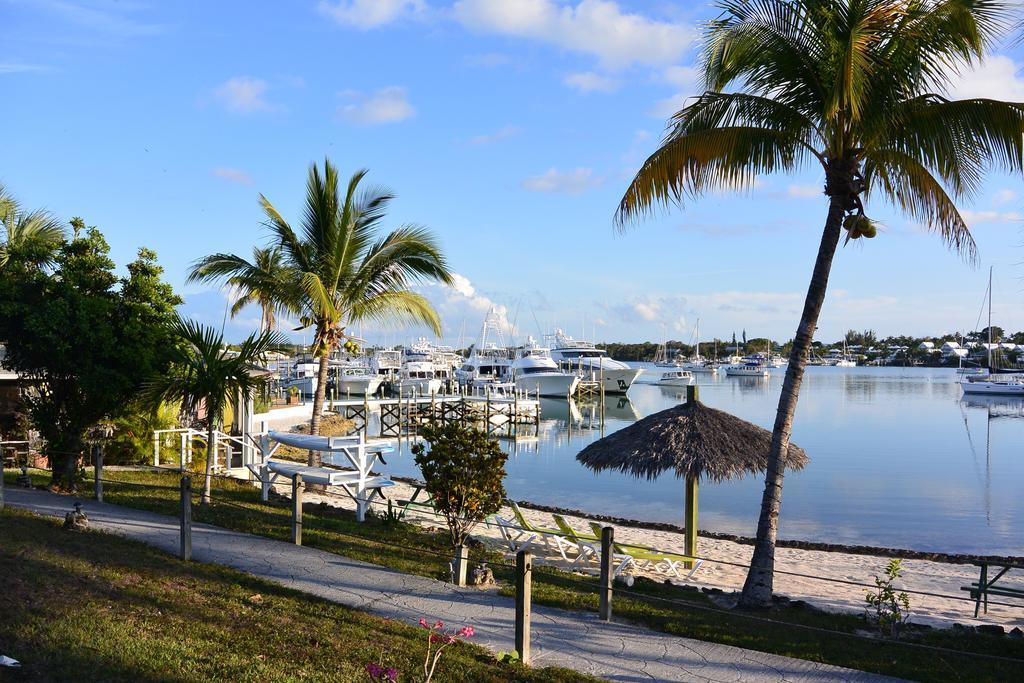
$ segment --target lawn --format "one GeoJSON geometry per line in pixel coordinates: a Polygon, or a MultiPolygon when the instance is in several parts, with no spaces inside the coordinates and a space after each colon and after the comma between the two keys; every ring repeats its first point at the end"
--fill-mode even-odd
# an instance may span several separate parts
{"type": "MultiPolygon", "coordinates": [[[[858,614],[833,614],[800,607],[781,607],[766,613],[719,609],[705,594],[641,579],[631,589],[617,588],[614,604],[615,618],[629,620],[669,633],[916,680],[945,682],[952,678],[968,681],[1014,680],[1024,665],[1024,641],[957,630],[912,629],[900,642],[854,636],[869,627],[858,614]],[[917,647],[913,644],[977,653],[957,654],[917,647]],[[1007,661],[975,655],[990,655],[1017,660],[1007,661]]],[[[351,513],[307,504],[304,519],[304,544],[419,575],[445,579],[447,572],[446,532],[374,519],[359,525],[351,513]]],[[[241,482],[216,480],[213,505],[206,509],[194,507],[194,520],[284,540],[289,540],[290,502],[281,500],[260,504],[257,490],[241,482]]],[[[533,603],[562,608],[597,611],[597,579],[567,573],[551,567],[534,567],[533,603]]],[[[107,484],[105,498],[109,502],[177,515],[177,491],[168,489],[148,489],[122,484],[107,484]]],[[[174,473],[108,471],[105,478],[177,488],[178,476],[174,473]]],[[[470,554],[475,561],[490,561],[504,593],[513,595],[512,574],[503,555],[475,547],[470,554]]]]}
{"type": "MultiPolygon", "coordinates": [[[[367,681],[366,663],[380,661],[399,670],[399,681],[421,680],[426,631],[418,627],[390,621],[319,599],[219,566],[182,562],[143,544],[98,532],[77,533],[62,530],[57,521],[7,509],[0,513],[0,616],[0,652],[22,661],[23,669],[0,669],[0,681],[212,681],[367,681]]],[[[533,669],[499,662],[485,649],[463,642],[446,650],[434,681],[531,681],[582,682],[596,679],[561,669],[533,669]]]]}

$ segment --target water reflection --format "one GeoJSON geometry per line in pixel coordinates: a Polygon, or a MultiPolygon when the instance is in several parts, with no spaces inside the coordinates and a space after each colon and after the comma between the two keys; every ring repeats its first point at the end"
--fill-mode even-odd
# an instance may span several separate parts
{"type": "MultiPolygon", "coordinates": [[[[919,549],[1018,555],[1024,553],[1024,458],[1020,458],[1024,427],[1024,400],[1011,397],[961,397],[953,371],[915,368],[807,368],[792,437],[812,457],[807,469],[787,476],[780,536],[919,549]]],[[[511,454],[505,488],[513,498],[619,516],[679,523],[681,503],[678,482],[668,476],[648,483],[614,471],[595,475],[574,460],[584,446],[641,418],[685,401],[685,389],[636,383],[627,397],[607,396],[604,401],[580,402],[542,398],[540,424],[519,430],[517,438],[502,438],[503,447],[511,454]]],[[[770,379],[699,376],[701,400],[770,430],[784,374],[776,370],[770,379]]],[[[701,505],[706,529],[750,535],[754,532],[763,478],[752,477],[701,488],[701,505]]],[[[390,461],[394,475],[418,476],[406,447],[390,461]]]]}

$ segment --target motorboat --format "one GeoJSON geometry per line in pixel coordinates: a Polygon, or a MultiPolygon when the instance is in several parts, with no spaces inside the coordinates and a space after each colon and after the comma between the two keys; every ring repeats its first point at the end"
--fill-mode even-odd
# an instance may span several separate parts
{"type": "Polygon", "coordinates": [[[442,371],[438,371],[433,362],[429,360],[404,362],[395,385],[396,390],[400,396],[412,395],[429,396],[440,393],[444,385],[446,378],[442,371]]]}
{"type": "Polygon", "coordinates": [[[370,361],[370,368],[373,373],[383,378],[384,381],[392,381],[396,379],[402,367],[402,352],[394,349],[377,349],[372,357],[370,361]]]}
{"type": "Polygon", "coordinates": [[[567,397],[574,394],[581,380],[579,375],[562,371],[551,358],[549,349],[540,347],[531,336],[526,345],[517,351],[517,357],[511,363],[511,375],[518,390],[531,395],[554,397],[567,397]]]}
{"type": "Polygon", "coordinates": [[[374,373],[369,366],[362,364],[351,364],[337,369],[334,381],[338,396],[346,396],[350,395],[369,396],[376,394],[385,380],[384,376],[374,373]]]}
{"type": "Polygon", "coordinates": [[[511,367],[513,359],[510,351],[505,345],[502,333],[502,323],[493,306],[486,316],[476,343],[472,347],[469,357],[454,371],[455,378],[464,389],[473,393],[487,385],[497,383],[507,383],[511,381],[511,367]]]}
{"type": "Polygon", "coordinates": [[[747,377],[770,377],[770,368],[766,363],[758,361],[750,361],[726,366],[726,376],[747,377]]]}
{"type": "Polygon", "coordinates": [[[664,372],[658,380],[657,384],[663,386],[689,386],[695,384],[695,378],[692,372],[687,370],[677,369],[664,372]]]}
{"type": "Polygon", "coordinates": [[[552,358],[563,371],[578,374],[585,380],[592,379],[601,381],[606,394],[625,394],[643,369],[633,368],[622,362],[610,358],[606,351],[596,348],[592,343],[574,339],[558,328],[553,334],[546,336],[552,342],[550,354],[552,358]]]}

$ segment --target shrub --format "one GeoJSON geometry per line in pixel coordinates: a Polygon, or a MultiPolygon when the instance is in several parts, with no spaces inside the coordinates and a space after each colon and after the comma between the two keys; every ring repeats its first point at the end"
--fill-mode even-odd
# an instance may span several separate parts
{"type": "Polygon", "coordinates": [[[445,425],[429,424],[422,431],[425,442],[414,444],[412,450],[436,509],[446,519],[454,548],[462,546],[478,523],[499,510],[506,494],[503,485],[507,455],[502,451],[496,439],[477,429],[454,423],[445,425]]]}
{"type": "Polygon", "coordinates": [[[892,583],[902,575],[900,559],[891,559],[884,572],[886,578],[875,577],[876,590],[866,594],[865,600],[867,604],[866,613],[868,620],[877,625],[881,633],[894,637],[898,637],[900,628],[909,620],[910,603],[908,594],[904,592],[897,593],[892,583]]]}

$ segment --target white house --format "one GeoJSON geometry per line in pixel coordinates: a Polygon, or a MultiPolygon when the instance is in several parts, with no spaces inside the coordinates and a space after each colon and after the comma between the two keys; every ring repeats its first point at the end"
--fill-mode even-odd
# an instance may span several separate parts
{"type": "Polygon", "coordinates": [[[918,345],[917,349],[921,351],[926,351],[930,353],[935,351],[935,344],[930,341],[923,341],[918,345]]]}

